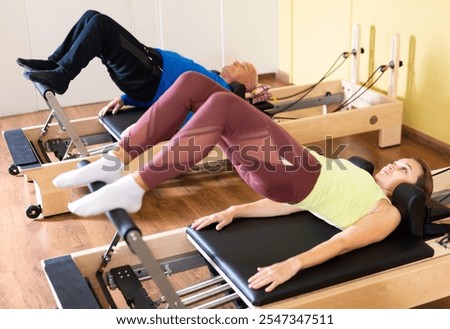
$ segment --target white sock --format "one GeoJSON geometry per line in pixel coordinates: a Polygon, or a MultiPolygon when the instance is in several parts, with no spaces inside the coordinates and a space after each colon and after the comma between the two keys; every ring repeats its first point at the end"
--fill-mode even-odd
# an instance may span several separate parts
{"type": "Polygon", "coordinates": [[[56,187],[63,188],[81,186],[92,182],[99,181],[109,184],[121,178],[124,167],[123,162],[115,156],[107,152],[107,154],[95,161],[78,169],[72,170],[61,174],[54,178],[53,183],[56,187]]]}
{"type": "Polygon", "coordinates": [[[107,185],[96,191],[68,204],[68,207],[71,212],[79,216],[85,217],[98,215],[117,208],[121,208],[130,213],[135,213],[142,207],[142,201],[145,191],[141,186],[140,187],[130,173],[115,182],[107,185]]]}

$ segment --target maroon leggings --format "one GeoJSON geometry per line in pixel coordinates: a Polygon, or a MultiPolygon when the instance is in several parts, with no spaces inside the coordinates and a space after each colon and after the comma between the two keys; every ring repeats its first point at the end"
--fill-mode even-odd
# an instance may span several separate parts
{"type": "Polygon", "coordinates": [[[165,147],[140,169],[139,174],[149,189],[186,171],[206,156],[216,144],[223,150],[239,175],[246,183],[263,196],[278,202],[299,202],[311,192],[320,172],[320,164],[310,153],[282,128],[263,113],[241,98],[226,90],[208,78],[195,72],[187,72],[180,76],[170,89],[144,114],[126,136],[120,141],[120,145],[133,158],[160,142],[169,140],[165,147]],[[179,130],[189,110],[194,112],[192,118],[179,130]],[[282,162],[282,158],[288,161],[288,165],[282,162]]]}

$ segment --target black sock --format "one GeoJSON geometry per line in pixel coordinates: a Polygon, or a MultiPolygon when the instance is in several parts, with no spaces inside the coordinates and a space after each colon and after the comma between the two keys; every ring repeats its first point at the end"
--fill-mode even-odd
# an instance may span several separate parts
{"type": "Polygon", "coordinates": [[[57,68],[58,66],[54,61],[50,60],[31,59],[27,59],[17,58],[16,63],[17,61],[17,64],[25,68],[27,68],[33,70],[53,70],[57,68]]]}
{"type": "Polygon", "coordinates": [[[30,80],[36,82],[46,85],[54,90],[58,94],[64,94],[68,87],[71,80],[69,76],[62,67],[58,67],[57,69],[53,70],[46,70],[26,71],[23,75],[30,80]]]}

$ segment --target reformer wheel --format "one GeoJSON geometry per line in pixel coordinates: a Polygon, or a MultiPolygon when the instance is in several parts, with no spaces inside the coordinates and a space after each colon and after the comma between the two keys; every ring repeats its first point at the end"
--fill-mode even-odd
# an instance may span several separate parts
{"type": "Polygon", "coordinates": [[[42,209],[40,205],[30,205],[26,210],[26,215],[31,219],[36,219],[42,213],[42,209]]]}
{"type": "Polygon", "coordinates": [[[13,175],[14,176],[18,175],[20,172],[19,168],[15,164],[11,164],[8,169],[9,174],[13,175]]]}

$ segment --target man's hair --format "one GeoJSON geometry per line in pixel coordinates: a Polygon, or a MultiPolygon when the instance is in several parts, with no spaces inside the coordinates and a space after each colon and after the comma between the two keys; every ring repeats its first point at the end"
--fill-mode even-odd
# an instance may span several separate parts
{"type": "Polygon", "coordinates": [[[424,191],[427,198],[430,198],[433,191],[433,179],[430,168],[427,162],[421,159],[417,158],[412,158],[421,166],[422,170],[422,174],[418,177],[416,182],[415,185],[422,189],[424,191]]]}

